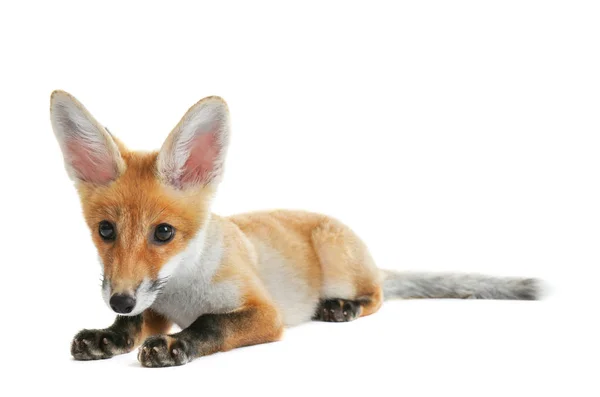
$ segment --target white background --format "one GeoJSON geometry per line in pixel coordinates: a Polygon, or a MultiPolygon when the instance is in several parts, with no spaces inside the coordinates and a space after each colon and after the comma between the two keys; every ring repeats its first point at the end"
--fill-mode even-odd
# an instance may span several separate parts
{"type": "Polygon", "coordinates": [[[600,116],[600,13],[595,2],[561,1],[420,1],[412,2],[202,2],[153,4],[121,2],[3,2],[0,8],[0,113],[2,192],[2,343],[2,388],[17,388],[13,395],[45,391],[65,395],[152,395],[162,393],[193,395],[330,395],[479,396],[598,395],[598,268],[600,264],[600,116]],[[214,355],[179,368],[141,369],[134,353],[102,362],[74,362],[69,355],[70,339],[80,328],[107,327],[114,317],[101,299],[96,255],[49,123],[48,104],[52,89],[71,91],[103,123],[133,149],[156,149],[189,106],[206,95],[220,95],[228,101],[232,113],[233,133],[226,174],[213,210],[221,215],[267,208],[298,208],[329,213],[351,225],[367,242],[381,268],[467,272],[540,277],[550,286],[546,300],[538,302],[444,301],[390,302],[376,315],[348,324],[308,324],[289,330],[282,342],[214,355]]]}

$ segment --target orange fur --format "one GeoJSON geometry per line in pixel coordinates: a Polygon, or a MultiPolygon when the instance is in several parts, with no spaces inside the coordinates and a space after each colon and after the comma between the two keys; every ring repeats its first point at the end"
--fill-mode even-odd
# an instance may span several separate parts
{"type": "Polygon", "coordinates": [[[147,309],[143,314],[143,322],[141,334],[136,339],[136,346],[143,342],[147,338],[151,336],[167,333],[172,327],[172,323],[163,316],[157,313],[150,309],[147,309]]]}
{"type": "MultiPolygon", "coordinates": [[[[361,315],[371,314],[381,306],[382,298],[379,274],[365,246],[351,230],[339,222],[323,215],[299,211],[273,211],[244,214],[223,218],[213,214],[212,218],[218,221],[223,234],[226,254],[213,281],[235,280],[242,288],[244,297],[240,309],[259,307],[264,311],[274,313],[270,316],[273,329],[266,334],[280,336],[281,318],[261,280],[258,270],[261,247],[267,246],[281,254],[285,261],[282,265],[286,266],[320,298],[362,299],[365,303],[361,315]],[[328,293],[328,288],[337,284],[352,292],[348,295],[328,293]]],[[[209,215],[208,207],[214,193],[209,187],[185,193],[167,187],[157,179],[155,169],[156,153],[138,153],[126,151],[123,145],[119,144],[126,167],[120,178],[106,187],[82,183],[78,184],[84,214],[105,267],[105,274],[112,282],[115,293],[133,291],[145,277],[155,278],[163,265],[173,256],[182,251],[209,215]],[[163,222],[171,224],[177,228],[175,240],[165,245],[153,245],[149,239],[154,226],[163,222]],[[119,241],[114,244],[106,244],[95,231],[100,220],[110,220],[119,226],[119,241]]],[[[232,337],[228,347],[245,342],[247,337],[232,337]]],[[[145,332],[145,337],[159,332],[167,325],[159,324],[157,331],[145,332]]]]}
{"type": "Polygon", "coordinates": [[[125,151],[124,145],[120,144],[126,167],[122,175],[109,186],[101,186],[79,182],[78,189],[86,221],[92,232],[92,237],[104,265],[105,276],[113,282],[114,292],[125,292],[134,290],[145,277],[155,278],[162,265],[170,258],[183,250],[209,214],[208,205],[213,192],[207,188],[183,193],[160,183],[156,176],[155,164],[157,153],[138,153],[125,151]],[[156,225],[163,222],[169,223],[177,228],[176,236],[168,245],[157,245],[150,242],[152,231],[156,225]],[[107,220],[119,225],[119,238],[115,244],[108,244],[97,234],[98,225],[101,220],[107,220]]]}
{"type": "MultiPolygon", "coordinates": [[[[271,211],[220,217],[210,213],[210,205],[220,178],[229,138],[228,106],[218,97],[205,98],[190,109],[171,133],[159,152],[141,153],[130,151],[100,125],[78,101],[64,91],[52,94],[52,123],[63,153],[67,170],[76,183],[86,221],[104,267],[106,300],[133,299],[143,284],[146,293],[137,312],[130,306],[120,313],[143,313],[143,323],[134,331],[122,329],[136,346],[148,337],[166,333],[174,322],[186,324],[187,330],[168,336],[147,339],[139,357],[143,364],[150,366],[175,365],[190,354],[204,355],[248,345],[280,340],[284,326],[310,320],[322,302],[336,299],[352,301],[359,305],[357,315],[366,316],[378,310],[382,301],[381,276],[363,242],[345,224],[323,215],[299,211],[271,211]],[[155,226],[164,223],[171,225],[175,231],[174,237],[164,244],[154,239],[155,226]],[[116,237],[99,237],[98,228],[106,220],[116,231],[116,237]],[[182,285],[193,290],[193,297],[186,296],[186,291],[176,290],[182,285]],[[166,295],[160,282],[173,286],[166,295]],[[173,271],[182,268],[175,278],[173,271]]],[[[97,358],[107,352],[85,352],[79,340],[74,345],[74,354],[82,359],[97,358]]]]}

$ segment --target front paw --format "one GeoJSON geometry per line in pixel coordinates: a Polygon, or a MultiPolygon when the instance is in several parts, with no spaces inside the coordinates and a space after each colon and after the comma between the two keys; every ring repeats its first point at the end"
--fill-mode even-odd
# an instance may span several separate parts
{"type": "Polygon", "coordinates": [[[192,360],[192,356],[189,344],[183,340],[175,338],[171,336],[163,335],[149,337],[142,345],[139,350],[138,359],[143,367],[164,367],[182,365],[192,360]]]}
{"type": "Polygon", "coordinates": [[[108,328],[103,330],[81,330],[74,338],[71,347],[71,354],[77,360],[93,360],[110,358],[118,354],[126,353],[132,350],[133,346],[133,340],[124,334],[113,331],[108,328]]]}

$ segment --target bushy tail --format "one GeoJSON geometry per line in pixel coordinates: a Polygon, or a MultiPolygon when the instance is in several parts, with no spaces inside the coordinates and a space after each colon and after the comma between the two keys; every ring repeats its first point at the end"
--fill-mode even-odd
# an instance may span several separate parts
{"type": "Polygon", "coordinates": [[[541,284],[538,280],[529,278],[514,278],[494,277],[475,274],[445,273],[401,273],[383,270],[384,281],[383,285],[384,299],[398,298],[411,299],[427,298],[434,299],[438,298],[461,299],[491,299],[514,300],[535,300],[540,298],[541,292],[541,284]]]}

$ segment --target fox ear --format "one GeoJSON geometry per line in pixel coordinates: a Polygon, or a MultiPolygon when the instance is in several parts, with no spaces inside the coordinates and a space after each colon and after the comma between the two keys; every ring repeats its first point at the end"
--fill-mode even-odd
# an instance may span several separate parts
{"type": "Polygon", "coordinates": [[[67,171],[70,177],[77,182],[87,182],[100,185],[105,185],[116,179],[124,171],[125,165],[117,145],[105,128],[100,125],[78,100],[64,91],[53,91],[51,98],[51,120],[53,129],[62,151],[67,171]]]}
{"type": "Polygon", "coordinates": [[[227,106],[223,99],[216,97],[207,97],[200,101],[190,108],[170,134],[160,150],[157,161],[157,167],[160,178],[166,183],[178,189],[183,189],[211,185],[216,186],[222,177],[224,161],[229,141],[229,114],[227,106]]]}

